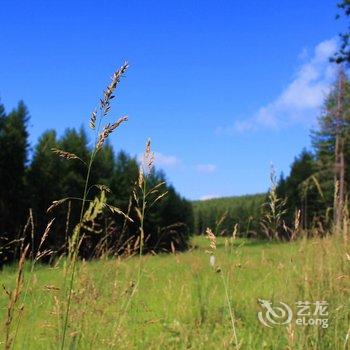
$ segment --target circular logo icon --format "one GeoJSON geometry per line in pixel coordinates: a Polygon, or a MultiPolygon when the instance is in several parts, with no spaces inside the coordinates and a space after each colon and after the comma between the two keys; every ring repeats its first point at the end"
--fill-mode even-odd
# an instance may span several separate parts
{"type": "Polygon", "coordinates": [[[273,326],[289,324],[291,322],[293,315],[291,308],[286,304],[282,302],[279,302],[279,306],[273,306],[271,301],[261,299],[257,299],[264,310],[259,312],[258,313],[258,318],[261,323],[267,327],[272,328],[273,326]]]}

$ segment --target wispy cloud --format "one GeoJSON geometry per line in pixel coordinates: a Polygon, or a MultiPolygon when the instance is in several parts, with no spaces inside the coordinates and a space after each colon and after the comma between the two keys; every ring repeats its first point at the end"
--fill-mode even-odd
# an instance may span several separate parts
{"type": "Polygon", "coordinates": [[[255,130],[263,128],[272,129],[276,129],[293,124],[301,124],[309,126],[315,121],[321,107],[335,77],[336,68],[333,64],[329,62],[329,58],[333,55],[337,48],[337,42],[334,38],[320,43],[315,47],[311,56],[305,48],[298,57],[305,62],[300,65],[294,78],[275,100],[262,107],[250,118],[236,121],[233,126],[227,128],[223,127],[216,128],[218,133],[227,132],[243,132],[255,130]]]}
{"type": "MultiPolygon", "coordinates": [[[[173,155],[168,155],[158,152],[154,152],[154,162],[156,167],[175,168],[179,167],[182,163],[182,161],[177,157],[173,155]]],[[[142,161],[143,154],[139,154],[138,157],[138,161],[142,161]]]]}
{"type": "Polygon", "coordinates": [[[216,165],[212,164],[197,164],[195,167],[197,171],[197,172],[202,173],[207,173],[207,174],[215,172],[217,168],[216,165]]]}
{"type": "Polygon", "coordinates": [[[181,164],[181,160],[175,156],[173,155],[167,155],[162,153],[156,152],[155,153],[155,165],[158,166],[171,167],[173,168],[178,166],[181,164]]]}
{"type": "Polygon", "coordinates": [[[209,195],[205,195],[200,198],[201,201],[202,199],[202,201],[216,198],[220,197],[219,195],[215,194],[207,194],[209,195]]]}

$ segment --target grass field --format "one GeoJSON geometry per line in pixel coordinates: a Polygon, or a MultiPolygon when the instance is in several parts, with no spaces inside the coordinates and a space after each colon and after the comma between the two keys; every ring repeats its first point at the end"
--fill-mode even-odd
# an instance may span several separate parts
{"type": "MultiPolygon", "coordinates": [[[[209,265],[209,255],[205,253],[209,241],[203,237],[194,237],[192,250],[185,253],[142,257],[141,279],[135,294],[131,292],[138,273],[139,258],[79,262],[74,288],[66,348],[93,349],[216,349],[235,348],[222,276],[227,282],[230,303],[234,311],[239,349],[347,349],[349,345],[346,339],[350,323],[350,254],[350,245],[337,236],[329,238],[305,240],[289,243],[272,243],[237,239],[231,242],[218,238],[215,262],[222,272],[218,272],[209,265]],[[329,302],[328,313],[329,327],[295,325],[294,319],[289,325],[277,325],[269,329],[258,321],[257,312],[262,310],[258,298],[289,304],[294,312],[296,301],[325,301],[329,302]]],[[[29,264],[25,268],[23,289],[11,326],[11,337],[15,334],[20,314],[21,320],[13,346],[18,349],[44,349],[59,348],[62,327],[63,311],[66,304],[64,263],[62,261],[57,267],[37,266],[33,274],[29,274],[29,264]],[[23,298],[26,298],[22,312],[23,298]]],[[[9,291],[15,285],[17,266],[7,267],[0,273],[1,281],[9,291]]],[[[3,325],[6,318],[8,298],[3,292],[0,302],[3,325]]],[[[5,327],[1,327],[0,341],[5,339],[5,327]]]]}

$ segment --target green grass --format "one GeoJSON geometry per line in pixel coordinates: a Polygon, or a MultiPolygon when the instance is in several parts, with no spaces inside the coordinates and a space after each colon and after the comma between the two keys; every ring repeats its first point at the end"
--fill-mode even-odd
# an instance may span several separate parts
{"type": "MultiPolygon", "coordinates": [[[[143,257],[143,270],[140,284],[126,311],[125,306],[129,298],[132,283],[137,279],[138,267],[138,258],[81,262],[77,265],[77,278],[74,286],[66,347],[84,349],[217,349],[234,348],[230,319],[221,277],[209,264],[209,256],[205,252],[209,242],[203,237],[195,237],[193,241],[194,249],[186,253],[143,257]]],[[[231,304],[235,313],[238,343],[242,349],[344,349],[344,341],[349,328],[350,292],[350,263],[345,255],[350,252],[349,245],[337,237],[323,239],[303,240],[292,243],[272,243],[237,239],[232,246],[225,243],[224,239],[219,239],[216,254],[216,259],[228,284],[231,304]],[[325,300],[329,303],[329,327],[325,329],[314,326],[277,326],[269,329],[258,322],[257,313],[261,308],[258,303],[258,298],[287,303],[295,310],[295,302],[325,300]]],[[[57,267],[37,266],[23,311],[23,318],[14,346],[18,349],[47,349],[59,347],[66,300],[64,293],[64,268],[62,263],[57,267]]],[[[11,266],[0,273],[1,282],[9,289],[14,287],[16,276],[16,266],[11,266]]],[[[7,296],[3,293],[0,302],[1,313],[5,318],[7,306],[7,296]]],[[[0,342],[5,338],[3,326],[0,332],[0,342]]],[[[25,283],[28,279],[29,264],[25,271],[25,283]]],[[[12,328],[14,330],[17,321],[15,317],[12,328]]]]}

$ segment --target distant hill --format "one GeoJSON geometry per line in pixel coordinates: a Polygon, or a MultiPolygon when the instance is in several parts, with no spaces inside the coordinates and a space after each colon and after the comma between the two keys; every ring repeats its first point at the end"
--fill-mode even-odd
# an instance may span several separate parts
{"type": "Polygon", "coordinates": [[[195,234],[202,234],[208,226],[219,235],[231,235],[236,224],[238,224],[238,231],[241,236],[250,236],[255,234],[259,228],[259,224],[261,213],[261,208],[266,199],[266,193],[258,193],[260,194],[215,198],[206,200],[198,200],[192,202],[194,212],[195,224],[195,234]]]}

